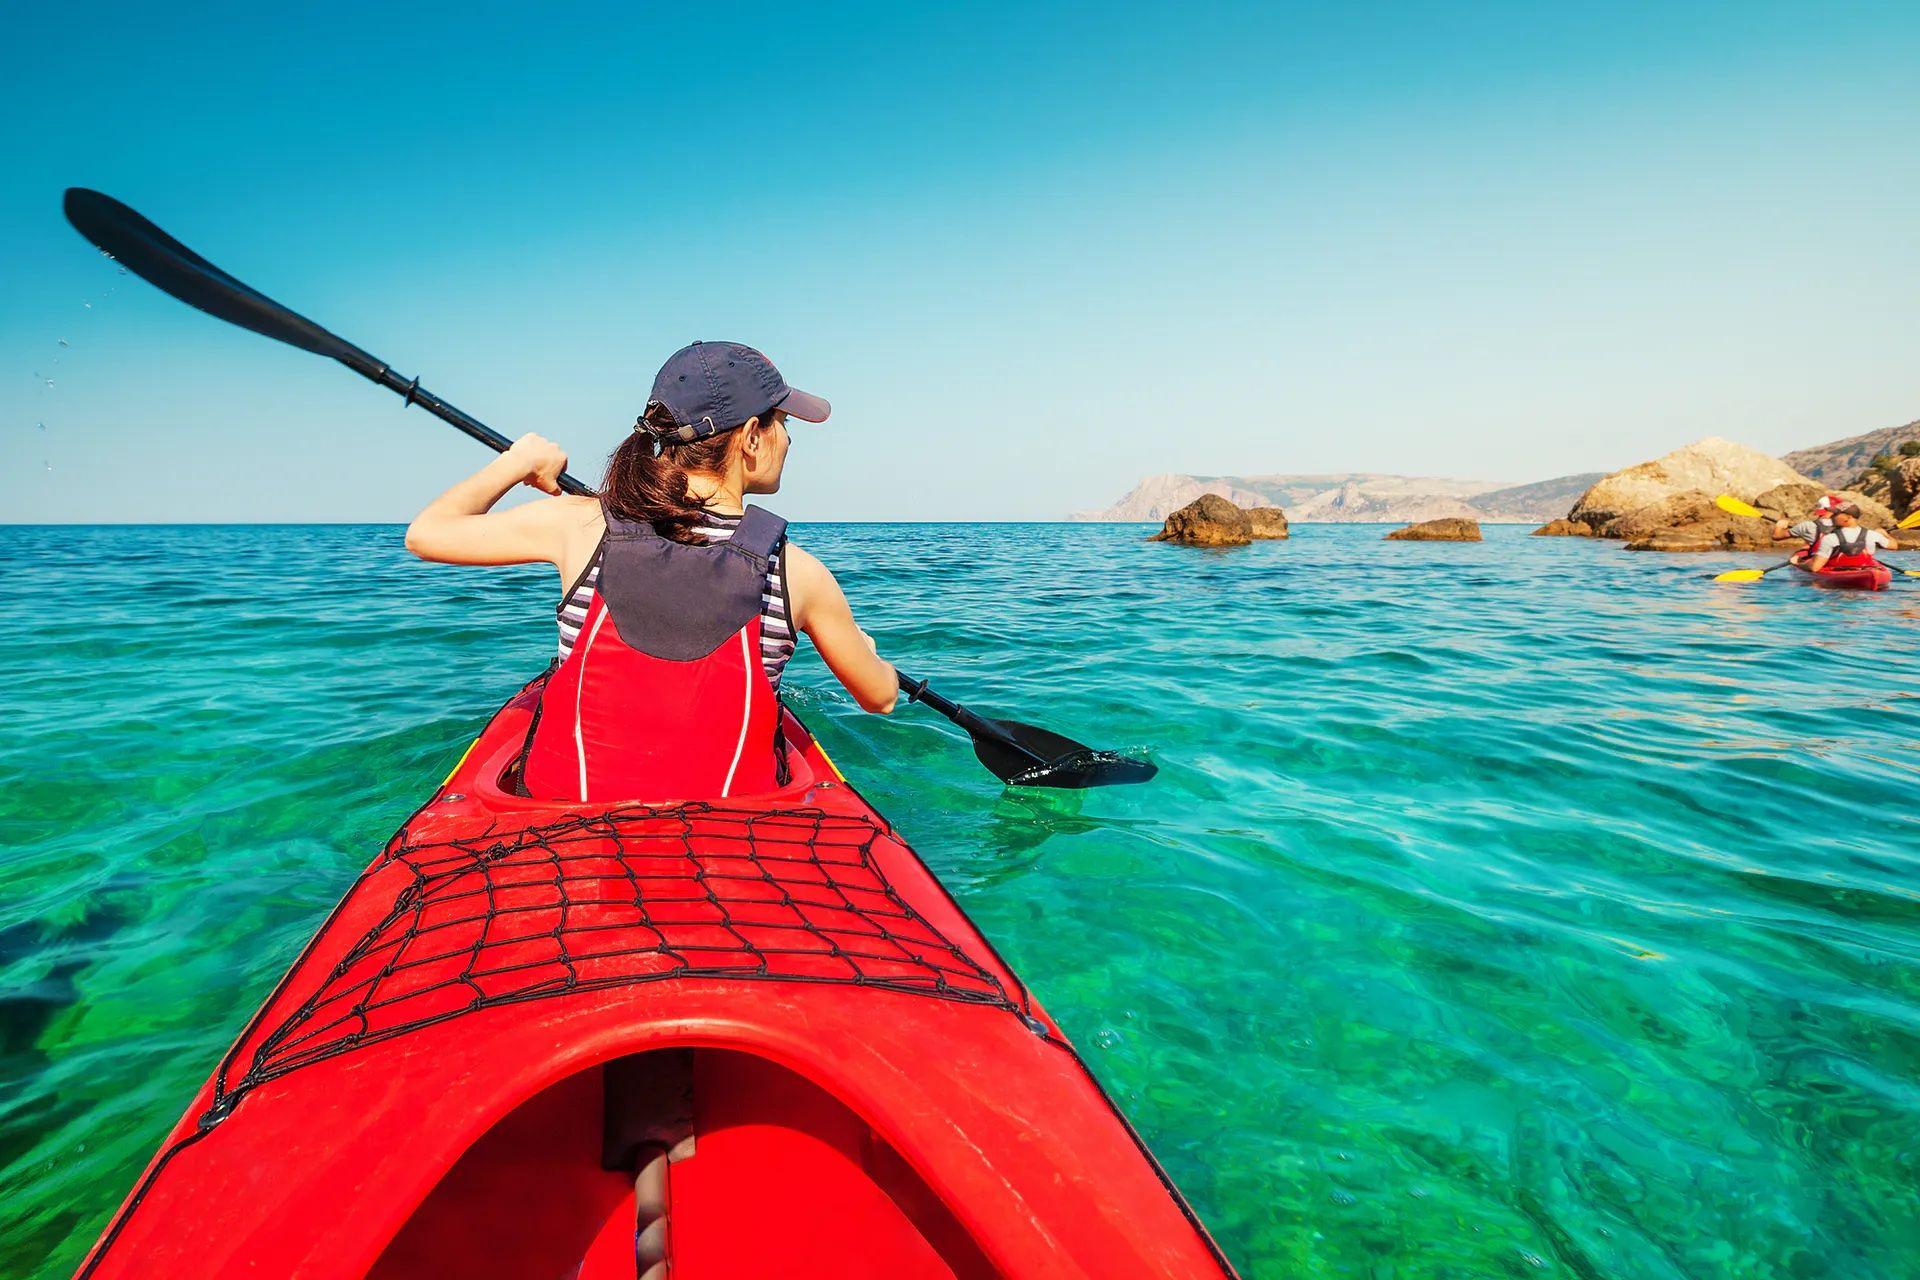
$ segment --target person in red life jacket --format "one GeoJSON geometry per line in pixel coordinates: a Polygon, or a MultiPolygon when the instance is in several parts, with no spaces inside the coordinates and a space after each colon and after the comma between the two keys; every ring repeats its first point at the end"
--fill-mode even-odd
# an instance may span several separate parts
{"type": "Polygon", "coordinates": [[[556,444],[538,435],[522,436],[506,453],[429,504],[407,529],[406,547],[425,560],[463,564],[552,563],[561,575],[560,655],[547,680],[523,758],[522,783],[530,796],[581,801],[657,801],[718,798],[773,790],[787,778],[780,732],[779,679],[798,632],[806,633],[835,675],[866,711],[889,713],[899,693],[898,677],[857,624],[832,572],[786,537],[786,521],[743,498],[777,492],[790,443],[787,420],[825,421],[827,401],[791,388],[764,354],[738,343],[695,342],[668,358],[632,434],[615,449],[596,497],[559,496],[557,479],[568,461],[556,444]],[[496,512],[495,503],[522,482],[555,496],[496,512]]]}
{"type": "Polygon", "coordinates": [[[1841,569],[1870,567],[1878,563],[1873,553],[1878,548],[1895,549],[1896,543],[1882,530],[1864,528],[1859,523],[1861,512],[1857,505],[1843,504],[1833,511],[1834,530],[1822,537],[1814,549],[1808,568],[1815,573],[1828,568],[1841,569]]]}
{"type": "Polygon", "coordinates": [[[1835,508],[1844,505],[1844,500],[1836,495],[1824,495],[1807,519],[1790,525],[1784,517],[1777,521],[1772,531],[1772,540],[1779,541],[1795,538],[1803,542],[1804,546],[1793,555],[1796,561],[1812,555],[1820,540],[1834,528],[1832,513],[1835,508]]]}

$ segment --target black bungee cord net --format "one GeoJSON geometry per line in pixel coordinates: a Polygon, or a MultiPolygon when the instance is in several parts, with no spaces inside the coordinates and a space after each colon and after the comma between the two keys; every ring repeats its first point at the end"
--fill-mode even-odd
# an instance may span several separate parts
{"type": "Polygon", "coordinates": [[[443,840],[415,840],[410,822],[349,891],[328,932],[366,895],[392,895],[390,908],[349,947],[316,988],[271,1025],[253,1028],[216,1078],[216,1096],[201,1126],[217,1123],[252,1089],[310,1064],[485,1008],[636,983],[705,978],[858,985],[1004,1009],[1032,1019],[1024,990],[1011,996],[1000,978],[953,943],[899,895],[875,863],[875,846],[895,839],[871,818],[812,809],[747,810],[699,802],[668,806],[632,806],[546,824],[443,840]]]}

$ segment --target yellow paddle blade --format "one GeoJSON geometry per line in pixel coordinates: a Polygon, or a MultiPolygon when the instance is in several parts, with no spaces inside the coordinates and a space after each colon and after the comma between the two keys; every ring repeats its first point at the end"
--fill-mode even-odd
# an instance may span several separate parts
{"type": "Polygon", "coordinates": [[[1716,576],[1713,580],[1717,582],[1749,582],[1761,580],[1767,571],[1763,569],[1741,569],[1722,573],[1716,576]]]}
{"type": "Polygon", "coordinates": [[[1751,505],[1729,495],[1723,494],[1714,499],[1717,506],[1730,514],[1747,517],[1763,518],[1763,513],[1751,505]]]}
{"type": "Polygon", "coordinates": [[[1916,510],[1900,521],[1896,527],[1902,529],[1920,528],[1920,510],[1916,510]]]}

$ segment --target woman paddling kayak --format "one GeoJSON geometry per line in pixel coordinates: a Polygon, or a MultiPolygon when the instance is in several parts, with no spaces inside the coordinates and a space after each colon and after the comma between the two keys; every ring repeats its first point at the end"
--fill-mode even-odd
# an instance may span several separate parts
{"type": "MultiPolygon", "coordinates": [[[[425,560],[464,564],[553,563],[565,585],[558,608],[559,652],[521,755],[521,786],[531,797],[568,801],[709,798],[769,791],[789,781],[778,689],[798,631],[804,631],[863,709],[888,714],[899,694],[898,676],[855,622],[838,582],[820,561],[786,539],[784,519],[744,502],[744,495],[777,493],[790,443],[786,420],[825,421],[829,402],[790,387],[766,356],[741,344],[694,342],[667,359],[631,435],[614,450],[598,496],[562,496],[557,483],[568,458],[555,443],[533,433],[423,509],[407,530],[406,547],[425,560]],[[498,513],[491,508],[521,482],[555,495],[498,513]]],[[[691,1151],[690,1115],[654,1127],[635,1164],[636,1252],[647,1277],[666,1267],[667,1165],[691,1151]]]]}
{"type": "Polygon", "coordinates": [[[558,446],[538,435],[523,436],[503,455],[429,504],[407,529],[406,546],[424,560],[462,564],[552,563],[562,577],[559,656],[524,756],[523,785],[536,798],[577,800],[721,797],[770,789],[786,781],[777,691],[798,630],[807,634],[835,675],[866,711],[890,713],[899,692],[898,676],[856,624],[836,578],[819,560],[787,539],[784,519],[743,502],[745,495],[777,493],[790,441],[786,420],[825,421],[829,402],[790,387],[764,354],[738,343],[694,342],[667,359],[630,437],[615,448],[597,497],[560,496],[557,481],[568,460],[558,446]],[[496,513],[493,505],[522,482],[555,496],[496,513]]]}

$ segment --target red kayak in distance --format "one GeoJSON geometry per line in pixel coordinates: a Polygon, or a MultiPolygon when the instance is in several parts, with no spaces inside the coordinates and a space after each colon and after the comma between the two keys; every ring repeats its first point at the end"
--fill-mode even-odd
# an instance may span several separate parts
{"type": "Polygon", "coordinates": [[[540,688],[537,681],[500,709],[443,785],[364,871],[219,1064],[89,1255],[80,1276],[631,1280],[636,1275],[633,1155],[642,1143],[692,1133],[692,1152],[670,1166],[666,1245],[673,1280],[1048,1277],[1232,1277],[1230,1264],[1062,1033],[910,848],[843,778],[796,718],[786,715],[791,783],[766,795],[709,801],[555,804],[515,794],[514,780],[540,688]]]}

